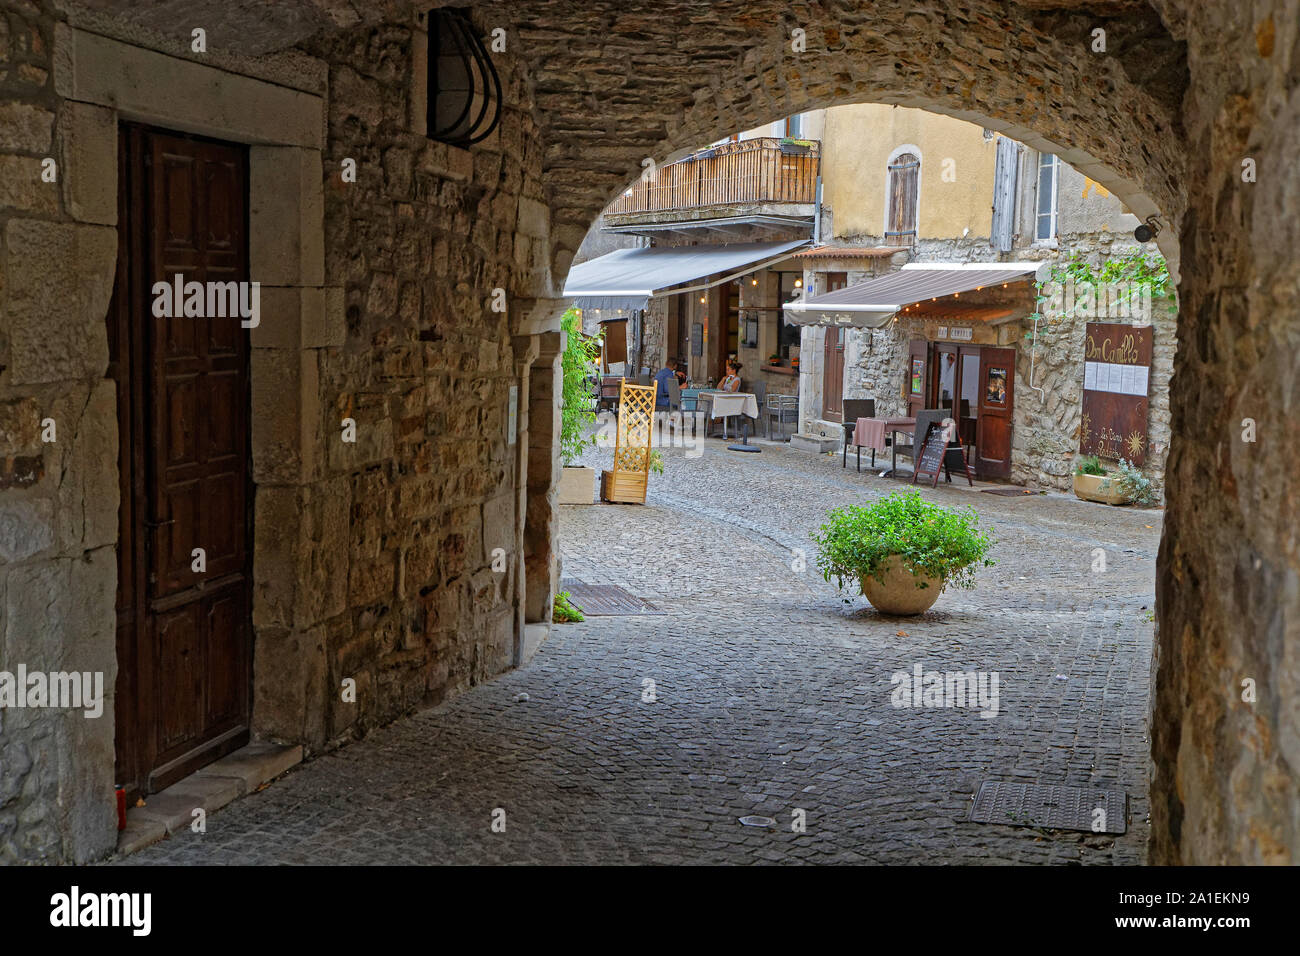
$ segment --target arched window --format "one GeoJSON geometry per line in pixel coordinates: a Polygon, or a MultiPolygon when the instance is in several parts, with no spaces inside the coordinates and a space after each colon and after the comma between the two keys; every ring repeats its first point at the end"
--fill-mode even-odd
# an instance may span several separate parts
{"type": "Polygon", "coordinates": [[[912,245],[916,242],[918,216],[920,159],[918,155],[904,151],[888,162],[887,194],[888,198],[885,238],[886,243],[892,245],[912,245]]]}

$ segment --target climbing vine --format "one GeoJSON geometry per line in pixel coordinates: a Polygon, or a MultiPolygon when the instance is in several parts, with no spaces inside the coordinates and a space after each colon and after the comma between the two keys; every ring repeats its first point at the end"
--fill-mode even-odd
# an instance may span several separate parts
{"type": "MultiPolygon", "coordinates": [[[[1036,299],[1037,311],[1028,317],[1046,323],[1053,319],[1042,312],[1042,304],[1054,298],[1043,291],[1048,285],[1090,292],[1090,296],[1080,296],[1078,302],[1099,304],[1102,300],[1098,294],[1100,290],[1115,290],[1119,295],[1109,298],[1116,306],[1142,301],[1148,295],[1151,301],[1172,299],[1174,294],[1166,260],[1160,255],[1135,251],[1124,256],[1109,258],[1098,267],[1090,264],[1080,252],[1053,266],[1046,281],[1038,282],[1036,299]]],[[[1058,317],[1069,317],[1074,309],[1058,317]]]]}

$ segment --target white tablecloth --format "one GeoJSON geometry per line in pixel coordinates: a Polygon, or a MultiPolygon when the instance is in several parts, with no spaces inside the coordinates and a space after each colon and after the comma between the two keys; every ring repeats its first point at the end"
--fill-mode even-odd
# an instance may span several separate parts
{"type": "Polygon", "coordinates": [[[757,419],[759,412],[756,396],[751,393],[711,391],[703,393],[712,397],[712,404],[711,417],[715,419],[739,415],[744,415],[753,419],[757,419]]]}

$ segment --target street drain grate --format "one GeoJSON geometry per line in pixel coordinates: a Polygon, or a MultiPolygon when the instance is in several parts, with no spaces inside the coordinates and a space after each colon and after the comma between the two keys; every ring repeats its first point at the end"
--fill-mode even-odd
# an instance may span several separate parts
{"type": "Polygon", "coordinates": [[[663,615],[667,613],[616,585],[590,585],[573,578],[565,578],[560,581],[560,590],[570,592],[570,602],[580,608],[584,616],[606,616],[663,615]]]}
{"type": "Polygon", "coordinates": [[[972,822],[1114,834],[1124,834],[1127,828],[1127,797],[1124,791],[1087,789],[1053,785],[1025,784],[985,780],[979,787],[968,819],[972,822]]]}
{"type": "Polygon", "coordinates": [[[979,490],[983,493],[993,494],[1001,496],[1016,497],[1035,496],[1043,494],[1041,491],[1016,487],[996,487],[994,488],[984,488],[979,490]]]}

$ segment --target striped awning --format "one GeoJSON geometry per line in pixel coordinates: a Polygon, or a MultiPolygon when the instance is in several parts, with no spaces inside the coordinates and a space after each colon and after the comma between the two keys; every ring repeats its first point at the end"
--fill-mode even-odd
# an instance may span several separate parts
{"type": "Polygon", "coordinates": [[[1048,263],[1018,262],[1014,263],[911,263],[896,272],[830,292],[785,304],[784,308],[788,321],[801,325],[829,325],[879,329],[903,308],[917,303],[1037,277],[1040,271],[1051,267],[1048,263]]]}

